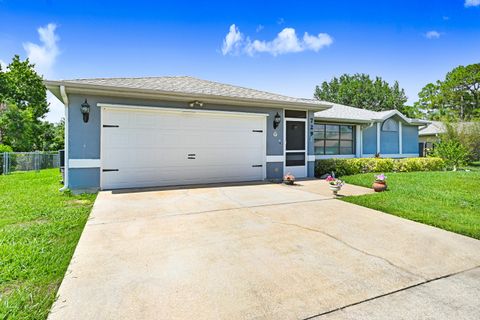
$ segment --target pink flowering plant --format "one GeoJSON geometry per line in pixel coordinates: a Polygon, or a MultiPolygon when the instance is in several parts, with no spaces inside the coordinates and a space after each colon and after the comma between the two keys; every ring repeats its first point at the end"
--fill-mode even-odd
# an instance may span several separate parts
{"type": "Polygon", "coordinates": [[[295,181],[295,176],[293,174],[289,173],[287,173],[284,177],[283,179],[284,183],[288,184],[292,184],[293,185],[295,181]]]}
{"type": "Polygon", "coordinates": [[[326,179],[330,186],[338,187],[342,187],[344,185],[344,181],[335,178],[329,175],[326,179]]]}
{"type": "Polygon", "coordinates": [[[383,174],[375,175],[375,182],[382,183],[386,183],[386,181],[387,177],[382,173],[383,174]]]}

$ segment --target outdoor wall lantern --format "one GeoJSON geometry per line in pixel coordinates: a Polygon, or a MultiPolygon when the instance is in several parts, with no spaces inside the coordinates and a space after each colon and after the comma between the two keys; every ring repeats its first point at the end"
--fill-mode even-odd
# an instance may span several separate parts
{"type": "Polygon", "coordinates": [[[273,128],[275,129],[279,126],[281,121],[281,117],[279,113],[277,112],[274,118],[273,123],[273,128]]]}
{"type": "Polygon", "coordinates": [[[88,122],[89,118],[90,109],[90,105],[88,103],[86,98],[85,101],[81,106],[81,112],[83,116],[83,120],[86,124],[88,122]]]}

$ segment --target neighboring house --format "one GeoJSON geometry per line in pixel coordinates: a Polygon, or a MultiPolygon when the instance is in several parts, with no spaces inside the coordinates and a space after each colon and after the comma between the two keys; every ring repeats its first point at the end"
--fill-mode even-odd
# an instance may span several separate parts
{"type": "MultiPolygon", "coordinates": [[[[440,121],[431,121],[428,125],[424,127],[419,130],[419,139],[420,155],[425,156],[429,150],[434,150],[435,143],[439,141],[441,135],[447,132],[447,129],[444,123],[440,121]]],[[[460,122],[456,123],[454,122],[450,124],[456,130],[461,132],[470,131],[474,129],[477,124],[476,122],[460,122]]]]}
{"type": "Polygon", "coordinates": [[[333,104],[332,108],[315,113],[314,140],[316,159],[336,158],[372,157],[378,153],[383,157],[396,158],[419,157],[418,131],[420,126],[425,126],[428,122],[424,120],[411,119],[396,110],[391,110],[378,112],[337,104],[333,104]]]}
{"type": "Polygon", "coordinates": [[[418,127],[426,122],[409,119],[397,111],[375,112],[309,99],[302,99],[189,77],[153,77],[149,78],[112,78],[45,81],[46,87],[66,105],[65,186],[77,192],[110,189],[264,180],[281,180],[285,173],[291,173],[299,178],[314,176],[315,159],[329,157],[370,157],[379,152],[386,157],[418,157],[418,127]]]}
{"type": "Polygon", "coordinates": [[[428,150],[432,150],[435,144],[439,139],[440,135],[446,132],[445,126],[442,122],[438,121],[431,121],[428,125],[424,127],[419,130],[419,140],[420,156],[426,156],[428,150]]]}

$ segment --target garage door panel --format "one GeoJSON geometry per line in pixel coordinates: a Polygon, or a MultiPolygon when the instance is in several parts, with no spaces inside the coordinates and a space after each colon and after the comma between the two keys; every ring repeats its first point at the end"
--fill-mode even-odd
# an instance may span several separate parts
{"type": "Polygon", "coordinates": [[[185,112],[181,113],[108,109],[103,109],[103,123],[118,124],[119,128],[102,128],[102,168],[119,170],[102,173],[102,188],[106,189],[171,185],[180,185],[219,182],[259,180],[264,179],[265,143],[265,117],[261,116],[256,117],[220,114],[185,112]]]}
{"type": "Polygon", "coordinates": [[[243,165],[232,165],[226,172],[224,167],[220,166],[197,166],[185,167],[177,166],[158,168],[126,169],[121,169],[117,172],[104,172],[104,188],[108,189],[132,187],[141,187],[171,185],[183,185],[222,182],[232,182],[258,180],[262,175],[262,168],[247,168],[243,165]],[[241,172],[246,170],[248,169],[250,173],[243,175],[239,175],[235,172],[241,172]],[[133,175],[137,176],[135,180],[128,178],[133,175]]]}

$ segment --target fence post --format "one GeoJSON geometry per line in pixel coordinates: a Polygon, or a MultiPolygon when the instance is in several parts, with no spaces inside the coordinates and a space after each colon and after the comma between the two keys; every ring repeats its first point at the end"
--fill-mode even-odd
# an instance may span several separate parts
{"type": "Polygon", "coordinates": [[[4,157],[3,162],[3,171],[4,175],[7,175],[9,170],[9,166],[8,164],[9,160],[9,156],[8,152],[4,152],[3,157],[4,157]]]}
{"type": "Polygon", "coordinates": [[[40,171],[40,155],[39,151],[36,151],[34,155],[34,159],[35,159],[34,163],[35,167],[35,171],[38,172],[40,171]]]}

